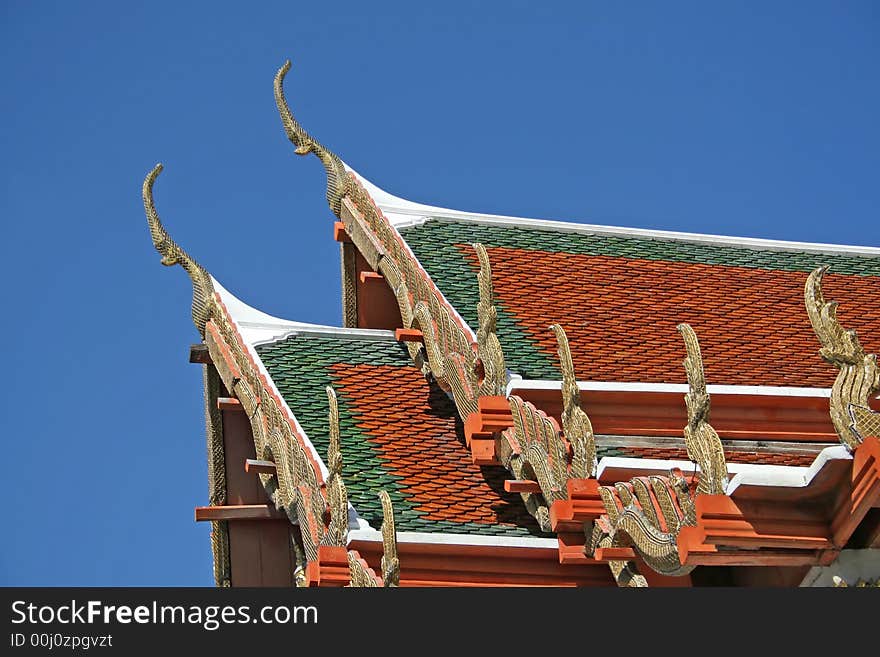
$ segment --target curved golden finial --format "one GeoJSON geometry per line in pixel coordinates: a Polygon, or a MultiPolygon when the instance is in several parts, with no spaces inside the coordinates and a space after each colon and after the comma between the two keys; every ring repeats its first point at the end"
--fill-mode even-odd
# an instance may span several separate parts
{"type": "Polygon", "coordinates": [[[381,530],[383,541],[383,556],[381,560],[382,573],[384,586],[399,586],[400,566],[397,551],[397,545],[393,506],[389,494],[383,489],[379,493],[383,512],[383,519],[381,530]]]}
{"type": "Polygon", "coordinates": [[[588,478],[595,475],[597,464],[595,441],[592,425],[588,416],[581,406],[579,389],[577,383],[568,338],[561,325],[555,324],[550,326],[557,340],[559,360],[563,378],[562,387],[563,407],[562,418],[563,430],[566,438],[572,446],[572,459],[571,476],[577,478],[588,478]]]}
{"type": "Polygon", "coordinates": [[[213,286],[210,275],[172,239],[163,225],[155,208],[152,191],[155,180],[164,168],[159,162],[145,178],[142,189],[142,196],[147,219],[154,247],[162,257],[161,262],[166,266],[181,265],[190,277],[193,286],[192,319],[203,338],[206,324],[211,315],[211,300],[213,296],[213,286]]]}
{"type": "Polygon", "coordinates": [[[695,332],[689,324],[681,323],[677,327],[684,339],[687,355],[683,363],[687,374],[689,390],[685,397],[688,416],[688,423],[684,430],[686,447],[689,458],[698,464],[701,472],[697,492],[708,494],[724,494],[728,478],[726,463],[721,442],[713,427],[709,424],[710,398],[707,391],[700,346],[695,332]]]}
{"type": "Polygon", "coordinates": [[[336,475],[340,475],[342,470],[342,459],[340,437],[337,396],[333,387],[329,385],[325,387],[328,400],[328,416],[329,436],[328,459],[328,469],[331,476],[336,475]]]}
{"type": "Polygon", "coordinates": [[[321,161],[327,174],[327,188],[326,197],[332,211],[338,218],[341,214],[341,200],[349,191],[349,179],[343,163],[339,157],[309,135],[292,115],[284,94],[283,83],[286,75],[292,66],[290,60],[286,60],[274,77],[274,96],[281,120],[288,138],[296,147],[295,152],[300,155],[306,155],[313,152],[321,161]]]}
{"type": "Polygon", "coordinates": [[[477,255],[480,267],[478,276],[479,298],[477,309],[479,325],[477,335],[478,356],[483,369],[483,379],[480,385],[480,395],[504,395],[507,376],[503,352],[497,336],[497,310],[494,304],[494,291],[492,281],[491,267],[487,251],[481,243],[472,244],[477,255]]]}
{"type": "Polygon", "coordinates": [[[829,267],[819,267],[810,273],[805,284],[805,305],[812,326],[821,346],[819,353],[821,357],[838,368],[839,372],[832,388],[830,403],[830,415],[841,442],[851,451],[855,450],[863,439],[878,422],[877,414],[870,410],[869,401],[880,389],[880,371],[876,355],[866,353],[859,341],[855,331],[844,329],[836,315],[838,302],[826,302],[822,289],[822,279],[829,267]]]}
{"type": "Polygon", "coordinates": [[[330,522],[324,540],[326,544],[338,546],[345,546],[347,542],[348,520],[348,503],[347,492],[342,477],[342,460],[338,414],[338,404],[335,390],[330,386],[326,386],[326,392],[328,400],[328,422],[329,428],[328,465],[329,475],[327,485],[327,499],[330,515],[330,522]]]}

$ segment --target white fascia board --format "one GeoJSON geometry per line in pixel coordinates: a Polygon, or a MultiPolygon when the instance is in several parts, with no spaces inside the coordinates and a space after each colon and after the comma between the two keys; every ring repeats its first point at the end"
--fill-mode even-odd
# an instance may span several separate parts
{"type": "MultiPolygon", "coordinates": [[[[427,217],[421,216],[412,221],[412,217],[404,217],[402,221],[394,212],[385,212],[389,201],[406,204],[410,209],[422,208],[430,211],[433,207],[409,202],[389,194],[371,183],[345,164],[346,169],[358,179],[401,239],[403,246],[427,275],[427,273],[403,236],[399,233],[398,228],[408,225],[414,225],[426,221],[427,217]]],[[[476,334],[452,303],[448,300],[435,282],[434,286],[443,300],[468,334],[471,341],[476,341],[476,334]]]]}
{"type": "MultiPolygon", "coordinates": [[[[236,327],[245,342],[244,346],[257,367],[260,374],[264,375],[270,386],[273,394],[280,402],[284,411],[293,421],[297,431],[313,458],[317,462],[323,478],[327,479],[329,472],[321,456],[281,394],[268,371],[254,348],[250,338],[254,336],[241,326],[240,321],[252,321],[265,322],[266,318],[270,320],[284,322],[252,308],[232,295],[212,277],[214,287],[227,309],[230,319],[236,327]]],[[[313,325],[290,322],[300,327],[313,327],[313,325]]]]}
{"type": "MultiPolygon", "coordinates": [[[[834,460],[851,460],[853,455],[842,445],[835,445],[824,449],[818,454],[810,466],[806,467],[799,467],[768,465],[756,465],[752,464],[747,468],[740,466],[728,484],[726,492],[730,496],[740,485],[761,486],[807,487],[814,478],[827,462],[834,460]]],[[[732,463],[728,468],[729,472],[733,475],[734,467],[732,463]]]]}
{"type": "MultiPolygon", "coordinates": [[[[818,454],[810,466],[786,466],[766,464],[745,464],[731,463],[727,464],[728,474],[732,476],[725,491],[730,496],[740,485],[805,488],[828,461],[835,460],[851,460],[852,456],[843,445],[835,445],[824,449],[818,454]]],[[[658,474],[667,474],[671,469],[678,468],[687,476],[695,471],[695,464],[689,461],[653,459],[643,459],[627,457],[603,457],[598,464],[597,479],[601,479],[603,473],[609,469],[633,470],[635,472],[654,471],[658,474]]],[[[701,470],[696,466],[696,471],[701,470]]]]}
{"type": "Polygon", "coordinates": [[[880,247],[870,246],[829,244],[693,233],[674,231],[608,226],[601,225],[467,212],[417,203],[392,195],[377,187],[349,168],[358,178],[391,222],[397,228],[423,223],[429,219],[468,221],[474,223],[516,227],[537,228],[576,233],[644,238],[666,241],[679,241],[749,248],[755,250],[790,251],[875,257],[880,257],[880,247]]]}
{"type": "Polygon", "coordinates": [[[389,330],[348,328],[314,324],[283,319],[271,316],[246,304],[234,296],[212,277],[213,285],[240,331],[243,340],[253,346],[274,342],[292,335],[330,335],[360,339],[386,341],[395,340],[394,332],[389,330]]]}
{"type": "MultiPolygon", "coordinates": [[[[807,397],[830,398],[831,388],[815,388],[737,385],[717,385],[709,384],[706,389],[710,394],[725,395],[754,395],[796,397],[807,397]]],[[[689,389],[688,384],[597,381],[577,381],[578,388],[583,391],[640,392],[673,393],[686,394],[689,389]]],[[[543,380],[513,379],[508,383],[506,391],[508,397],[514,390],[561,390],[562,380],[543,380]]]]}
{"type": "MultiPolygon", "coordinates": [[[[507,536],[494,536],[459,534],[397,531],[397,543],[450,545],[465,546],[509,547],[518,548],[558,548],[558,540],[554,538],[507,536]]],[[[361,529],[348,532],[349,542],[358,540],[373,542],[382,542],[382,535],[380,531],[369,529],[361,529]]]]}

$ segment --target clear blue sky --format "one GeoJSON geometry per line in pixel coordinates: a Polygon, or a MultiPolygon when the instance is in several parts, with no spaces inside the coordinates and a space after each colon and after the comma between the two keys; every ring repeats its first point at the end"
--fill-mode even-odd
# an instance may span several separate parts
{"type": "Polygon", "coordinates": [[[307,322],[340,323],[338,252],[318,161],[296,157],[280,126],[272,95],[272,75],[287,56],[295,62],[286,87],[292,107],[305,127],[375,184],[411,200],[466,210],[596,223],[786,239],[880,246],[880,5],[874,2],[606,2],[534,3],[297,2],[271,3],[42,3],[6,1],[0,9],[0,51],[3,60],[2,213],[3,474],[4,528],[0,545],[0,585],[211,585],[210,527],[193,522],[193,507],[207,503],[207,473],[200,369],[187,362],[188,346],[199,339],[189,317],[190,285],[182,270],[163,268],[150,242],[140,197],[142,178],[158,160],[167,166],[156,186],[156,202],[172,235],[234,293],[265,312],[307,322]]]}

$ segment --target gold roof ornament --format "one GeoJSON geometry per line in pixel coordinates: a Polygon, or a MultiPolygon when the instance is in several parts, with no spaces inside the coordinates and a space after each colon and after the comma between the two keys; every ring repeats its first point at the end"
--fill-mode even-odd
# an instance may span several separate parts
{"type": "Polygon", "coordinates": [[[328,422],[329,428],[328,465],[329,475],[326,491],[330,520],[326,533],[322,540],[322,544],[336,546],[343,546],[347,545],[348,527],[348,503],[347,492],[342,477],[342,456],[341,452],[337,396],[332,386],[327,386],[326,391],[328,399],[328,422]]]}
{"type": "Polygon", "coordinates": [[[214,291],[211,278],[207,271],[190,256],[172,239],[162,223],[156,210],[153,198],[153,186],[156,179],[163,169],[163,165],[159,162],[145,178],[142,188],[142,196],[153,245],[162,257],[161,263],[166,266],[181,265],[191,279],[193,289],[192,312],[192,319],[201,336],[204,337],[206,324],[212,313],[211,303],[214,291]]]}
{"type": "Polygon", "coordinates": [[[572,459],[570,476],[574,478],[587,478],[596,476],[597,459],[594,432],[590,419],[581,406],[580,393],[577,383],[568,338],[561,325],[554,324],[549,327],[554,332],[558,346],[558,355],[563,378],[561,391],[563,399],[562,423],[565,437],[572,446],[572,459]]]}
{"type": "Polygon", "coordinates": [[[497,334],[497,310],[494,304],[494,294],[490,262],[485,246],[479,242],[472,245],[478,257],[480,268],[478,276],[479,302],[477,307],[478,321],[477,341],[479,364],[482,369],[482,380],[478,382],[480,395],[494,396],[503,395],[505,391],[507,375],[503,353],[497,334]]]}
{"type": "Polygon", "coordinates": [[[722,444],[717,433],[709,422],[710,400],[706,384],[700,346],[696,334],[690,325],[683,323],[677,327],[684,339],[687,355],[684,361],[689,387],[685,398],[688,420],[684,433],[688,456],[699,466],[699,480],[693,495],[681,472],[674,469],[668,477],[654,476],[633,478],[630,482],[619,482],[612,486],[600,486],[599,492],[606,510],[606,516],[596,521],[591,540],[591,550],[604,545],[632,546],[646,564],[661,575],[678,576],[688,573],[693,567],[681,563],[676,539],[682,527],[696,525],[695,497],[700,494],[723,495],[729,480],[722,444]]]}
{"type": "Polygon", "coordinates": [[[381,562],[383,582],[386,587],[399,586],[400,566],[397,551],[397,541],[393,507],[389,494],[382,489],[379,493],[383,511],[383,522],[381,528],[383,540],[383,556],[381,562]]]}
{"type": "Polygon", "coordinates": [[[823,265],[810,273],[805,284],[805,306],[813,329],[821,345],[819,353],[822,358],[837,367],[839,372],[832,388],[830,403],[830,413],[833,425],[841,441],[850,451],[854,451],[866,436],[877,435],[880,415],[870,410],[869,401],[880,389],[880,371],[876,355],[866,353],[859,341],[855,330],[844,328],[836,317],[838,302],[825,300],[822,288],[822,278],[829,268],[823,265]]]}
{"type": "Polygon", "coordinates": [[[724,494],[728,479],[728,474],[722,445],[717,433],[709,423],[710,405],[710,397],[707,390],[699,341],[692,327],[685,322],[676,326],[684,339],[687,355],[683,363],[687,374],[689,390],[685,397],[689,422],[683,431],[688,455],[701,468],[697,493],[710,494],[724,494]]]}
{"type": "MultiPolygon", "coordinates": [[[[693,501],[689,494],[687,482],[679,471],[672,471],[668,477],[655,476],[635,478],[629,482],[619,482],[612,486],[601,486],[598,491],[608,514],[595,521],[589,549],[591,554],[596,547],[615,546],[631,546],[648,566],[656,572],[669,576],[682,576],[694,568],[681,563],[676,540],[682,527],[696,524],[693,501]],[[652,498],[657,500],[656,508],[652,498]]],[[[612,571],[618,578],[617,568],[612,564],[612,571]]],[[[639,581],[628,585],[638,586],[639,581]]]]}
{"type": "Polygon", "coordinates": [[[283,83],[286,75],[291,67],[291,61],[287,60],[278,71],[274,80],[274,96],[281,120],[288,138],[295,146],[295,152],[299,155],[307,155],[312,152],[319,158],[327,173],[327,188],[326,197],[332,211],[337,217],[341,217],[341,208],[342,198],[349,193],[349,178],[341,159],[306,132],[293,116],[290,110],[284,94],[283,83]]]}
{"type": "MultiPolygon", "coordinates": [[[[381,561],[382,576],[381,581],[384,587],[399,587],[400,566],[397,554],[397,543],[393,507],[390,497],[386,491],[382,490],[379,492],[383,513],[383,521],[381,529],[383,544],[383,555],[381,561]]],[[[353,551],[348,551],[348,558],[351,587],[380,587],[379,578],[368,564],[353,551]]]]}

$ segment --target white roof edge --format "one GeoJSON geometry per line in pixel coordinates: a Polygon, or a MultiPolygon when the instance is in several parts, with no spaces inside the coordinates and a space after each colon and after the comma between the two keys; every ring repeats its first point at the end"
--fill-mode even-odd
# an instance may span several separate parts
{"type": "MultiPolygon", "coordinates": [[[[398,229],[404,224],[411,225],[415,223],[421,223],[421,221],[411,221],[406,217],[402,223],[395,217],[385,212],[385,205],[389,200],[394,202],[403,203],[414,209],[431,210],[433,207],[410,202],[391,195],[367,180],[348,165],[344,165],[348,171],[352,173],[358,179],[394,229],[400,236],[398,229]]],[[[452,303],[451,304],[437,284],[433,284],[436,290],[467,333],[472,341],[476,341],[476,334],[452,303]]],[[[417,263],[422,266],[419,260],[405,239],[402,239],[403,245],[417,263]]]]}
{"type": "MultiPolygon", "coordinates": [[[[558,548],[558,541],[554,538],[550,538],[518,536],[495,536],[460,534],[397,531],[397,543],[439,544],[465,546],[512,547],[517,548],[558,548]]],[[[349,530],[349,542],[356,540],[375,542],[382,542],[382,533],[372,529],[349,530]]]]}
{"type": "Polygon", "coordinates": [[[301,322],[274,317],[250,306],[236,297],[222,286],[215,278],[211,277],[215,290],[219,294],[231,317],[235,321],[244,340],[251,346],[269,343],[294,335],[332,335],[342,337],[373,340],[395,340],[394,332],[389,330],[347,328],[301,322]]]}
{"type": "MultiPolygon", "coordinates": [[[[271,387],[271,391],[280,402],[283,410],[293,422],[299,435],[319,467],[322,476],[325,480],[329,476],[329,472],[321,456],[281,394],[261,359],[253,347],[254,343],[246,336],[253,335],[253,328],[248,335],[248,329],[243,328],[240,323],[240,319],[263,321],[267,318],[272,321],[284,322],[250,307],[243,303],[230,293],[212,277],[214,287],[227,309],[231,320],[241,335],[251,359],[256,365],[260,374],[264,376],[271,387]]],[[[298,326],[313,327],[314,325],[292,322],[285,322],[286,324],[293,324],[298,326]]]]}
{"type": "MultiPolygon", "coordinates": [[[[731,478],[724,492],[730,496],[740,486],[745,485],[783,487],[807,487],[813,479],[827,462],[834,460],[851,460],[852,456],[843,445],[834,445],[821,450],[810,466],[787,466],[767,464],[753,464],[727,463],[727,469],[731,478]]],[[[699,467],[688,461],[634,458],[630,457],[604,457],[599,461],[596,477],[600,478],[606,469],[615,468],[638,471],[653,470],[662,473],[678,467],[684,474],[692,474],[696,468],[699,473],[699,467]]]]}
{"type": "MultiPolygon", "coordinates": [[[[830,398],[831,388],[817,388],[708,384],[707,389],[710,394],[723,395],[756,395],[798,397],[809,397],[830,398]]],[[[577,381],[578,388],[583,391],[655,392],[660,393],[688,393],[688,384],[602,381],[577,381]]],[[[506,392],[508,396],[515,390],[561,390],[562,380],[546,380],[514,379],[508,383],[506,392]]]]}
{"type": "Polygon", "coordinates": [[[602,225],[468,212],[413,202],[386,192],[349,167],[346,168],[355,174],[393,225],[397,228],[424,223],[428,218],[460,220],[483,224],[542,228],[564,232],[572,232],[648,238],[666,241],[681,241],[736,246],[758,250],[799,251],[843,255],[880,257],[880,247],[805,242],[708,234],[652,229],[606,226],[602,225]]]}

